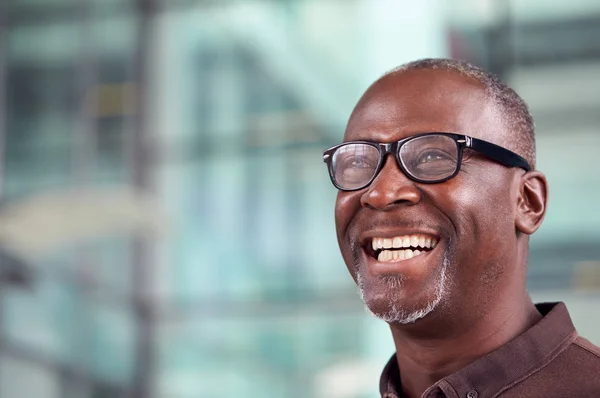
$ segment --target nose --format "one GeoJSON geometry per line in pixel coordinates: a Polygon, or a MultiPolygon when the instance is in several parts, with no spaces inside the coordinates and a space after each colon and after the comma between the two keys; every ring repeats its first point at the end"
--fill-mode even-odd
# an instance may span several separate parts
{"type": "Polygon", "coordinates": [[[415,205],[421,201],[421,192],[412,180],[407,177],[400,168],[394,156],[388,155],[380,172],[369,186],[367,191],[361,197],[361,206],[382,211],[390,210],[400,205],[415,205]]]}

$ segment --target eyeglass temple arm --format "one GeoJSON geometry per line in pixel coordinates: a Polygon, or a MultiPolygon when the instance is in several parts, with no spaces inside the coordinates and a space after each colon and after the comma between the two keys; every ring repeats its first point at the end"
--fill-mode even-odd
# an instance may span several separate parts
{"type": "Polygon", "coordinates": [[[530,171],[531,167],[525,159],[519,155],[509,150],[489,142],[465,136],[465,143],[466,147],[470,148],[487,156],[509,167],[519,167],[525,169],[526,171],[530,171]]]}

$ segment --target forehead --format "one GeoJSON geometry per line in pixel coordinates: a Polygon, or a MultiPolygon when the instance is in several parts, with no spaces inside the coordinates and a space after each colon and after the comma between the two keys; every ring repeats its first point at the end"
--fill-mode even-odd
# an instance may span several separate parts
{"type": "Polygon", "coordinates": [[[501,114],[488,98],[483,87],[479,82],[462,76],[455,72],[441,70],[419,69],[399,72],[385,76],[373,84],[362,97],[352,113],[345,132],[344,140],[371,140],[381,142],[392,142],[421,132],[451,132],[465,134],[475,137],[498,142],[503,129],[501,114]]]}

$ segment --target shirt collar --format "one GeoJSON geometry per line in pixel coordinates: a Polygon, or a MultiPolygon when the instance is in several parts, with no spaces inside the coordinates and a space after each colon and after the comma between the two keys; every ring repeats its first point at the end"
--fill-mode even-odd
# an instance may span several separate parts
{"type": "MultiPolygon", "coordinates": [[[[478,396],[492,396],[524,379],[529,375],[546,364],[569,345],[578,336],[564,303],[542,303],[535,306],[544,317],[526,332],[512,340],[503,346],[439,381],[429,388],[423,397],[440,396],[441,391],[453,390],[461,397],[467,396],[469,392],[476,391],[478,396]]],[[[380,379],[380,391],[382,398],[403,398],[397,360],[394,354],[385,367],[380,379]]]]}

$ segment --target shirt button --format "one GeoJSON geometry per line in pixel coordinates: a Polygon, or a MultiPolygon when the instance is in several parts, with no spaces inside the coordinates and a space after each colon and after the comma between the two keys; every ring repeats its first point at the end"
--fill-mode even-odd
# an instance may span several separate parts
{"type": "Polygon", "coordinates": [[[476,390],[471,390],[466,394],[466,398],[477,398],[478,396],[478,394],[476,390]]]}

